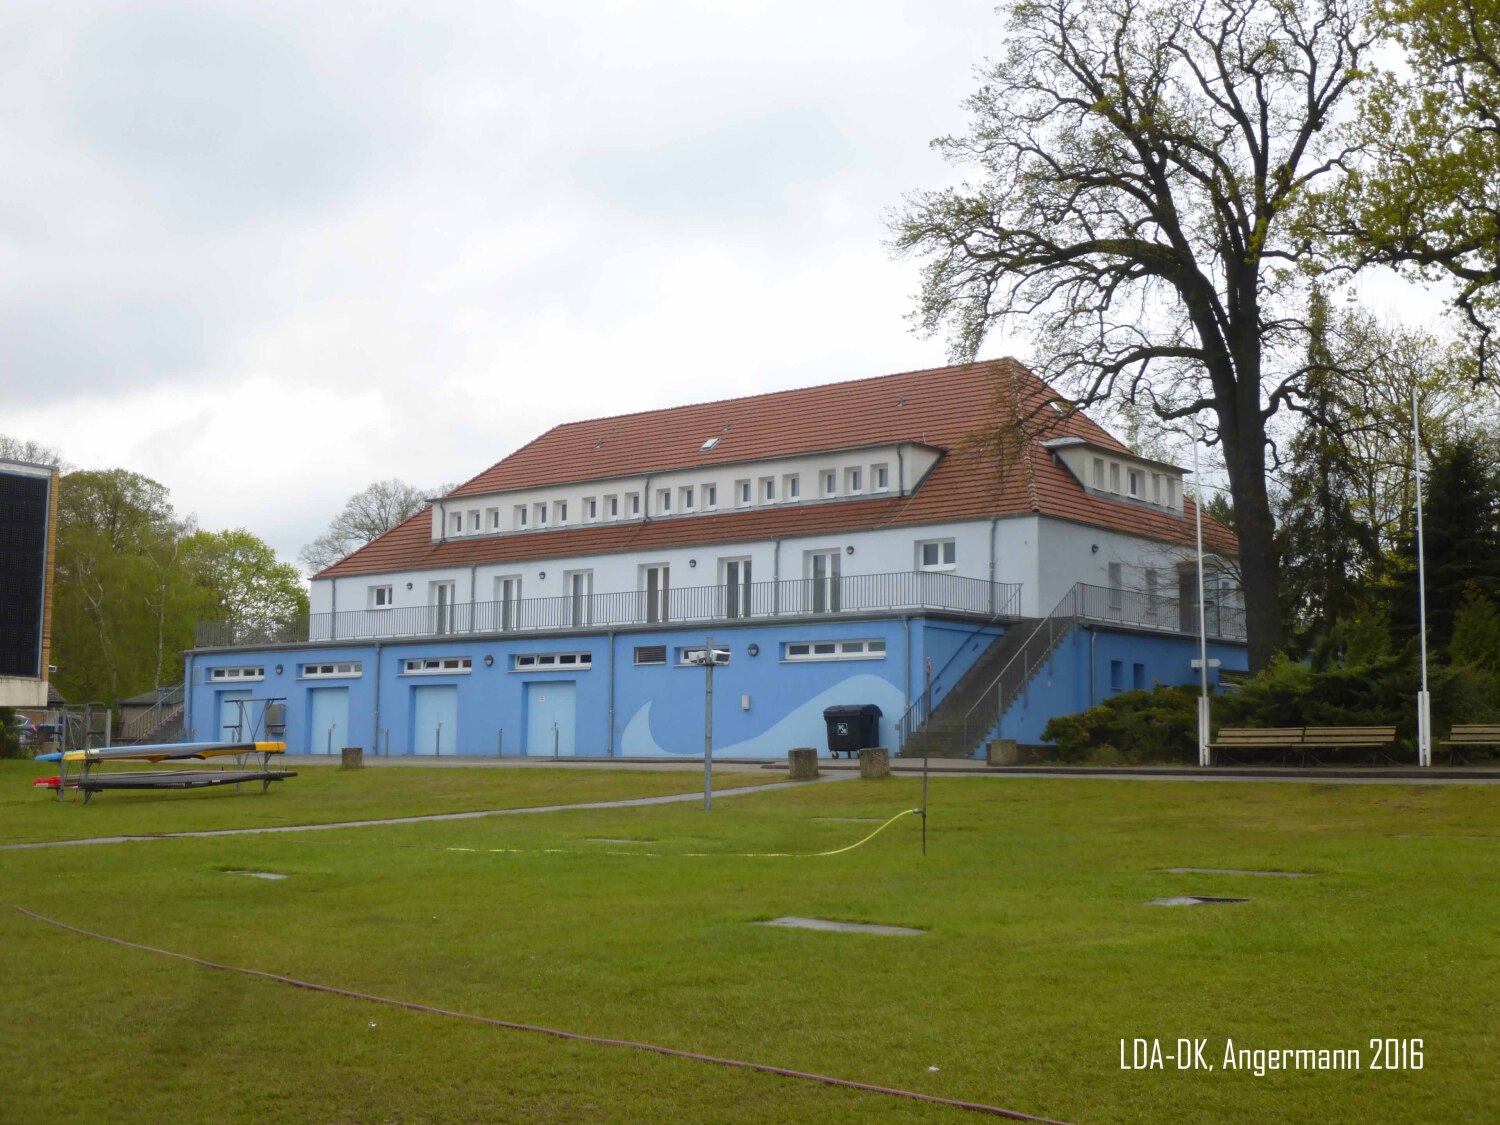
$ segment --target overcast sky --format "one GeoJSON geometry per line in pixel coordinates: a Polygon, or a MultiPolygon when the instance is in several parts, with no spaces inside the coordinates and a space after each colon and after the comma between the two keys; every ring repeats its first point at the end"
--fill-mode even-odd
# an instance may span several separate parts
{"type": "MultiPolygon", "coordinates": [[[[887,258],[882,215],[909,191],[955,180],[927,142],[964,126],[974,66],[1002,47],[991,0],[492,0],[486,3],[114,2],[0,2],[0,396],[0,432],[53,445],[76,468],[126,467],[167,485],[179,510],[209,528],[249,527],[290,562],[355,490],[393,475],[425,488],[468,479],[556,422],[942,364],[945,345],[907,332],[918,267],[887,258]]],[[[985,354],[1025,353],[1023,343],[996,339],[985,354]]]]}
{"type": "Polygon", "coordinates": [[[425,487],[468,478],[558,421],[941,364],[944,344],[912,338],[903,319],[917,285],[916,265],[887,259],[881,215],[911,189],[948,182],[954,175],[927,146],[933,135],[962,128],[974,65],[999,48],[992,3],[957,0],[400,3],[8,3],[0,15],[0,432],[50,443],[75,467],[126,467],[168,485],[177,508],[210,528],[247,526],[291,561],[350,494],[376,478],[398,476],[425,487]]]}

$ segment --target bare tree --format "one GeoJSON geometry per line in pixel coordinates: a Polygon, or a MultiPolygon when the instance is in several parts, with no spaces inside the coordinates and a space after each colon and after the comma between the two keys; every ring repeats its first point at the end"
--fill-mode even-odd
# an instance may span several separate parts
{"type": "Polygon", "coordinates": [[[428,494],[398,479],[391,479],[373,483],[349,498],[344,507],[332,520],[327,531],[301,549],[299,557],[309,574],[316,574],[398,525],[423,508],[428,494]]]}
{"type": "Polygon", "coordinates": [[[61,455],[56,449],[44,445],[32,439],[23,439],[0,433],[0,459],[17,461],[40,465],[63,466],[61,455]]]}
{"type": "Polygon", "coordinates": [[[1207,414],[1211,439],[1222,446],[1239,535],[1252,667],[1264,666],[1280,645],[1277,566],[1267,491],[1268,421],[1282,408],[1300,406],[1305,376],[1305,282],[1290,218],[1310,185],[1335,167],[1341,153],[1316,151],[1316,143],[1370,47],[1360,0],[1010,0],[1005,56],[981,69],[982,87],[967,103],[973,118],[969,134],[934,142],[951,161],[978,169],[978,181],[953,190],[915,194],[893,222],[893,248],[926,259],[916,325],[928,334],[948,329],[955,358],[971,359],[998,321],[1022,317],[1036,337],[1039,370],[1079,405],[1123,399],[1148,406],[1160,420],[1207,414]]]}

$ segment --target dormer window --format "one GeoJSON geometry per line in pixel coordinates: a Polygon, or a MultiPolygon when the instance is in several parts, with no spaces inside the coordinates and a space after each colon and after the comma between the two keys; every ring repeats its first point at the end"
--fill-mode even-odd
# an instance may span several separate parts
{"type": "Polygon", "coordinates": [[[783,477],[783,494],[785,499],[790,502],[796,502],[800,497],[800,479],[798,475],[793,474],[783,477]]]}
{"type": "Polygon", "coordinates": [[[1118,494],[1121,490],[1121,483],[1120,464],[1112,462],[1110,464],[1110,491],[1118,494]]]}
{"type": "Polygon", "coordinates": [[[886,464],[873,465],[871,469],[872,477],[872,490],[878,492],[889,491],[889,468],[886,464]]]}
{"type": "Polygon", "coordinates": [[[773,503],[776,498],[776,482],[774,477],[769,477],[761,479],[761,497],[763,502],[768,503],[773,503]]]}
{"type": "Polygon", "coordinates": [[[478,533],[481,529],[481,512],[477,509],[470,511],[470,531],[478,533]]]}
{"type": "Polygon", "coordinates": [[[1127,474],[1128,492],[1129,496],[1136,499],[1144,499],[1143,481],[1144,477],[1143,473],[1137,470],[1128,470],[1127,474]]]}
{"type": "Polygon", "coordinates": [[[658,511],[663,514],[671,512],[671,490],[667,488],[658,490],[658,511]]]}
{"type": "Polygon", "coordinates": [[[535,524],[538,528],[547,526],[548,520],[548,506],[546,502],[539,503],[534,506],[534,520],[535,524]]]}
{"type": "Polygon", "coordinates": [[[558,523],[562,524],[567,522],[567,501],[558,501],[556,504],[556,518],[558,523]]]}
{"type": "Polygon", "coordinates": [[[1152,484],[1152,502],[1158,506],[1162,504],[1163,500],[1162,483],[1162,476],[1158,473],[1151,474],[1152,484]]]}
{"type": "Polygon", "coordinates": [[[855,494],[862,491],[862,470],[856,467],[846,470],[846,491],[851,494],[855,494]]]}
{"type": "Polygon", "coordinates": [[[741,506],[747,506],[751,503],[753,498],[752,487],[752,482],[747,479],[736,482],[737,503],[741,506]]]}
{"type": "Polygon", "coordinates": [[[1105,463],[1103,459],[1097,457],[1093,459],[1093,467],[1094,487],[1101,492],[1105,489],[1105,463]]]}
{"type": "Polygon", "coordinates": [[[717,503],[716,494],[716,484],[705,484],[703,487],[703,508],[710,509],[716,508],[717,503]]]}
{"type": "Polygon", "coordinates": [[[686,486],[680,489],[680,508],[684,511],[692,511],[695,506],[695,489],[691,486],[686,486]]]}
{"type": "Polygon", "coordinates": [[[462,534],[463,526],[461,513],[453,513],[450,518],[450,528],[451,534],[457,535],[462,534]]]}
{"type": "Polygon", "coordinates": [[[524,530],[528,524],[528,510],[525,504],[515,506],[513,517],[513,527],[517,530],[524,530]]]}
{"type": "Polygon", "coordinates": [[[821,474],[822,488],[822,495],[825,497],[834,497],[837,493],[837,475],[836,470],[826,470],[821,474]]]}

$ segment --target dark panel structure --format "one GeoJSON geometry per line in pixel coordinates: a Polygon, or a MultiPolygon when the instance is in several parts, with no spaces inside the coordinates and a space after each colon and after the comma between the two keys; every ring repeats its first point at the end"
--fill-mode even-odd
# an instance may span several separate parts
{"type": "Polygon", "coordinates": [[[0,463],[0,675],[37,678],[41,673],[51,476],[22,472],[0,463]]]}

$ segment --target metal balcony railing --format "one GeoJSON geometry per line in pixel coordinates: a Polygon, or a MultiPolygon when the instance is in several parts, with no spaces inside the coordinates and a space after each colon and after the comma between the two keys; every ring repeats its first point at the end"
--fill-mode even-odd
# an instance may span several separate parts
{"type": "Polygon", "coordinates": [[[526,634],[569,629],[725,622],[874,611],[895,612],[942,611],[983,618],[1018,616],[1021,586],[934,572],[903,572],[669,589],[664,591],[635,591],[315,614],[291,620],[258,623],[204,622],[197,625],[196,647],[251,647],[284,643],[485,634],[526,634]]]}

